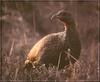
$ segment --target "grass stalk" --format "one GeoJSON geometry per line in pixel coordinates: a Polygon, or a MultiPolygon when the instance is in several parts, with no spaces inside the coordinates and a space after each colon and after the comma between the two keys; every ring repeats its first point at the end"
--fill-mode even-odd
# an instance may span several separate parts
{"type": "Polygon", "coordinates": [[[13,38],[12,44],[10,49],[9,56],[11,56],[13,51],[15,40],[13,38]]]}

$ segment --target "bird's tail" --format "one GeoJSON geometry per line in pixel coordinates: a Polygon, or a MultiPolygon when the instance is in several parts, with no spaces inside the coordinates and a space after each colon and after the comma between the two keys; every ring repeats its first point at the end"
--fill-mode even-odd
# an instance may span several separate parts
{"type": "Polygon", "coordinates": [[[30,71],[34,66],[33,66],[31,61],[30,60],[26,60],[25,63],[24,70],[30,71]]]}

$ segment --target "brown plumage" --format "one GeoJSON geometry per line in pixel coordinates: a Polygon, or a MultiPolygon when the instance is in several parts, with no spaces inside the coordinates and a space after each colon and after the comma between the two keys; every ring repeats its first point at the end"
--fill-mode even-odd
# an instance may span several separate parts
{"type": "MultiPolygon", "coordinates": [[[[53,19],[57,18],[58,19],[62,22],[63,22],[65,29],[64,31],[56,33],[53,33],[46,36],[36,43],[33,47],[29,53],[27,57],[27,59],[25,63],[27,68],[28,68],[32,67],[32,63],[39,63],[44,64],[48,67],[49,64],[53,64],[53,65],[57,66],[58,64],[59,55],[61,54],[60,63],[59,69],[61,69],[69,63],[67,59],[66,61],[66,56],[68,55],[64,54],[64,51],[67,51],[69,48],[71,51],[71,55],[77,59],[79,58],[81,50],[81,46],[79,38],[78,33],[75,27],[75,23],[71,15],[65,11],[61,11],[63,10],[59,11],[54,15],[52,17],[53,19]]],[[[75,60],[71,58],[71,59],[74,64],[75,60]]]]}

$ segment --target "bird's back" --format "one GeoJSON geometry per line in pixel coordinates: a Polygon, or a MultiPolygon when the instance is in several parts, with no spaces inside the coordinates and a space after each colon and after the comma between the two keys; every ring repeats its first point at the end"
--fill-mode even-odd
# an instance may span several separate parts
{"type": "Polygon", "coordinates": [[[43,63],[49,63],[47,64],[52,63],[54,64],[55,63],[56,64],[58,60],[57,60],[59,56],[59,53],[63,51],[64,51],[64,42],[66,34],[65,36],[66,33],[64,32],[66,31],[62,32],[50,34],[46,36],[34,45],[30,52],[29,53],[27,59],[33,62],[38,61],[42,62],[43,63]],[[54,59],[54,62],[53,61],[54,59]]]}

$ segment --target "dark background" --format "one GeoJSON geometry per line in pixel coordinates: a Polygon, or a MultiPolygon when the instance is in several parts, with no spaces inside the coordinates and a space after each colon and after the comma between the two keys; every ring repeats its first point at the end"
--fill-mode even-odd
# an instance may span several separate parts
{"type": "MultiPolygon", "coordinates": [[[[100,8],[98,0],[60,0],[50,0],[46,1],[38,0],[2,0],[1,8],[0,21],[2,20],[2,24],[0,28],[0,36],[1,34],[0,43],[0,47],[1,45],[0,52],[1,65],[0,68],[1,69],[0,73],[2,77],[2,80],[16,80],[25,79],[25,78],[21,72],[21,71],[18,70],[22,68],[24,63],[23,63],[26,58],[26,56],[34,44],[40,39],[50,33],[59,32],[64,30],[63,26],[59,21],[55,20],[51,21],[50,18],[54,13],[62,9],[64,9],[72,14],[75,20],[80,37],[82,46],[81,56],[80,56],[79,60],[81,67],[81,69],[77,68],[78,72],[77,70],[74,77],[76,81],[77,80],[98,80],[99,68],[99,60],[100,56],[98,56],[99,52],[98,46],[99,47],[100,46],[99,39],[99,16],[99,12],[100,8]]],[[[0,0],[0,4],[1,2],[1,0],[0,0]]]]}

